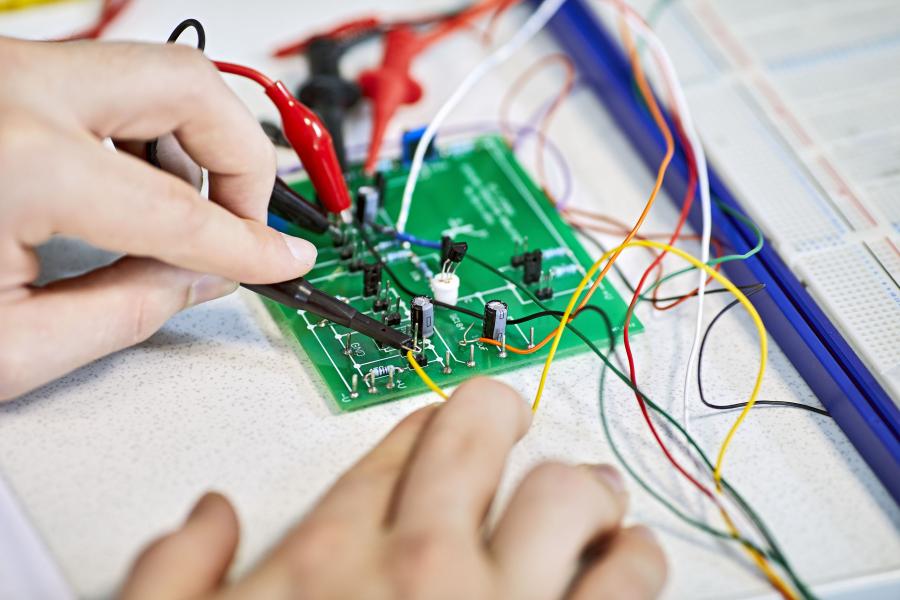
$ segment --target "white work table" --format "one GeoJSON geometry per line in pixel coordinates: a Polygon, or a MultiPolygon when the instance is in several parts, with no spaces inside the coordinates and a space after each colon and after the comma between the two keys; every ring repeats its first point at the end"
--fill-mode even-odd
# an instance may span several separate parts
{"type": "MultiPolygon", "coordinates": [[[[0,471],[77,596],[102,597],[113,594],[138,551],[150,540],[179,523],[197,497],[210,488],[223,492],[236,504],[243,532],[234,575],[250,568],[336,478],[405,414],[436,399],[426,395],[342,415],[334,409],[310,364],[284,339],[256,296],[243,290],[234,295],[181,313],[144,344],[95,362],[0,409],[0,471]]],[[[831,598],[863,593],[896,597],[900,568],[900,511],[839,429],[828,418],[792,409],[758,408],[751,413],[729,451],[725,472],[771,528],[799,575],[831,598]]],[[[275,62],[265,56],[275,44],[339,18],[371,11],[371,2],[153,2],[138,0],[109,31],[108,38],[162,41],[183,17],[198,17],[207,28],[209,56],[251,64],[295,86],[306,69],[298,58],[275,62]]],[[[630,221],[638,216],[652,179],[608,117],[586,91],[568,101],[550,132],[572,164],[576,203],[630,221]]],[[[615,462],[598,419],[599,360],[588,354],[556,361],[535,425],[514,451],[500,493],[501,502],[526,469],[543,460],[558,459],[578,463],[615,462]]],[[[685,526],[630,481],[632,519],[655,527],[672,565],[667,598],[747,597],[771,592],[741,553],[685,526]]],[[[688,302],[672,312],[654,313],[645,306],[638,313],[648,331],[634,339],[640,385],[660,404],[680,416],[681,383],[693,328],[695,304],[688,302]]],[[[706,393],[720,402],[745,400],[758,364],[756,334],[745,314],[736,309],[718,325],[704,367],[706,393]]],[[[610,377],[606,396],[614,434],[629,459],[655,483],[693,512],[700,503],[672,474],[648,433],[629,389],[610,377]]],[[[423,123],[484,51],[476,35],[463,33],[427,53],[414,69],[427,89],[423,103],[401,111],[392,133],[423,123]]],[[[550,36],[542,36],[477,88],[449,121],[455,125],[494,119],[502,92],[525,67],[554,48],[550,36]]],[[[90,4],[70,3],[17,14],[0,14],[0,34],[50,37],[76,28],[89,19],[90,4]]],[[[774,344],[761,397],[815,403],[814,395],[774,344]]],[[[711,454],[737,414],[703,409],[692,405],[692,432],[711,454]]],[[[527,397],[533,395],[541,368],[532,367],[501,377],[527,397]]],[[[646,230],[669,231],[677,215],[671,202],[660,200],[646,230]]],[[[235,88],[257,114],[274,115],[260,91],[236,81],[235,88]]],[[[69,270],[74,256],[59,246],[46,251],[46,268],[59,272],[69,270]]],[[[376,43],[349,56],[348,73],[381,59],[376,43]]],[[[647,257],[639,252],[622,257],[627,274],[636,279],[647,257]]],[[[552,87],[534,86],[535,100],[524,99],[520,117],[546,100],[552,87]]],[[[503,38],[524,13],[513,10],[497,34],[503,38]]],[[[351,144],[368,138],[363,117],[350,133],[351,144]]],[[[407,10],[455,6],[455,2],[415,2],[407,10]]],[[[728,301],[720,295],[707,298],[709,317],[728,301]]],[[[378,10],[403,12],[405,2],[378,2],[378,10]]],[[[549,71],[539,80],[558,87],[559,73],[549,71]]],[[[521,154],[524,165],[533,166],[533,151],[521,154]]]]}

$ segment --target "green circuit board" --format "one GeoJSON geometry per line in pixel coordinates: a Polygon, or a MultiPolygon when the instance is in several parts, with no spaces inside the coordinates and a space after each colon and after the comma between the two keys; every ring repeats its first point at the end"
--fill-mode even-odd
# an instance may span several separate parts
{"type": "MultiPolygon", "coordinates": [[[[543,281],[529,285],[529,289],[552,288],[552,297],[544,301],[551,309],[564,310],[570,296],[593,261],[541,191],[521,167],[505,141],[494,135],[445,146],[422,169],[406,231],[420,239],[439,240],[444,236],[468,243],[468,252],[521,282],[523,268],[511,266],[512,256],[526,248],[543,250],[543,281]]],[[[266,305],[283,330],[298,341],[341,410],[350,410],[427,392],[427,388],[396,349],[378,347],[372,340],[355,333],[347,343],[348,329],[267,300],[266,305]],[[387,372],[393,370],[391,387],[387,372]]],[[[481,335],[482,321],[435,305],[433,334],[423,345],[426,372],[440,387],[448,388],[472,376],[497,373],[544,362],[548,346],[529,355],[502,354],[496,346],[473,342],[481,335]]],[[[322,290],[350,302],[354,307],[380,320],[387,313],[373,311],[373,297],[363,297],[363,272],[351,269],[351,262],[377,262],[352,229],[341,247],[328,236],[313,236],[297,231],[319,247],[318,262],[306,279],[322,290]],[[352,247],[353,257],[345,256],[352,247]]],[[[513,285],[470,260],[463,259],[456,272],[461,280],[458,305],[483,315],[485,303],[497,299],[507,303],[511,320],[542,310],[513,285]]],[[[428,273],[441,272],[440,250],[401,243],[385,234],[370,230],[368,237],[403,285],[421,295],[431,296],[428,273]]],[[[375,221],[384,227],[394,227],[408,170],[397,160],[383,167],[384,195],[375,221]]],[[[512,347],[527,348],[534,327],[534,341],[540,341],[559,324],[556,318],[548,316],[507,328],[506,341],[512,347]]],[[[627,307],[608,281],[603,281],[591,301],[608,315],[618,337],[627,307]]],[[[402,320],[396,328],[410,329],[409,296],[401,292],[385,271],[382,299],[390,298],[389,313],[397,308],[402,320]]],[[[577,318],[578,327],[602,348],[607,339],[607,326],[598,314],[586,311],[577,318]]],[[[559,358],[588,350],[574,334],[565,332],[558,348],[559,358]]],[[[351,192],[372,182],[355,167],[347,175],[351,192]]],[[[306,180],[291,185],[309,198],[314,192],[306,180]]],[[[629,331],[635,333],[643,329],[635,318],[629,331]]]]}

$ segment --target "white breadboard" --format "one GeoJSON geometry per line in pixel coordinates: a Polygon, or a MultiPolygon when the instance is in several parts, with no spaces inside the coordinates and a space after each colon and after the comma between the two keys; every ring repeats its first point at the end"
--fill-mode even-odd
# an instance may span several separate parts
{"type": "Polygon", "coordinates": [[[900,404],[900,137],[900,3],[893,0],[829,1],[687,0],[670,6],[656,27],[680,71],[702,137],[715,166],[772,244],[895,401],[900,404]]]}

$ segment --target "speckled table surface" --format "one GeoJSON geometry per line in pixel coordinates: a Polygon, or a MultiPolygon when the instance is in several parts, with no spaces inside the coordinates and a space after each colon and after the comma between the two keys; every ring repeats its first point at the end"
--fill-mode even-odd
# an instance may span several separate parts
{"type": "MultiPolygon", "coordinates": [[[[74,589],[81,596],[100,597],[112,594],[141,545],[181,520],[194,499],[210,487],[227,493],[238,509],[244,531],[235,573],[249,568],[334,479],[404,415],[435,398],[424,396],[348,414],[335,413],[310,367],[291,349],[253,295],[244,291],[178,315],[146,343],[91,364],[0,409],[0,469],[74,589]]],[[[891,576],[900,570],[900,512],[840,431],[829,419],[799,411],[760,408],[751,415],[730,452],[727,474],[767,521],[802,577],[837,597],[864,584],[841,585],[841,581],[891,576]]],[[[319,3],[255,2],[252,10],[199,0],[192,2],[138,3],[111,32],[111,36],[159,40],[181,17],[196,16],[207,24],[210,54],[260,65],[292,82],[300,77],[298,63],[276,65],[262,58],[270,40],[286,39],[302,26],[325,22],[339,10],[319,3]]],[[[501,489],[500,503],[523,472],[538,461],[615,462],[598,420],[599,366],[594,358],[583,356],[559,361],[532,430],[514,452],[501,489]]],[[[650,178],[609,120],[584,93],[567,104],[551,132],[571,161],[576,183],[575,202],[630,219],[638,213],[650,178]]],[[[651,524],[659,533],[672,565],[668,597],[745,597],[769,592],[741,555],[685,527],[633,484],[633,519],[651,524]]],[[[662,406],[676,410],[694,315],[691,304],[676,311],[640,314],[649,331],[635,341],[641,383],[662,406]]],[[[736,313],[721,323],[704,364],[706,387],[712,397],[734,399],[746,394],[756,369],[756,336],[746,317],[736,313]]],[[[697,512],[699,503],[672,476],[646,432],[627,387],[609,381],[606,393],[614,435],[629,458],[660,487],[697,512]]],[[[477,40],[463,36],[430,53],[417,69],[430,90],[422,105],[404,112],[403,124],[421,123],[479,53],[477,40]]],[[[455,115],[453,122],[481,121],[493,114],[505,84],[536,57],[553,48],[548,39],[540,39],[488,81],[455,115]]],[[[35,36],[59,33],[86,15],[78,3],[49,10],[39,22],[33,15],[0,18],[0,32],[35,36]]],[[[811,392],[775,346],[763,390],[764,398],[816,402],[811,392]]],[[[717,447],[734,414],[712,414],[694,407],[692,429],[707,450],[717,447]]],[[[44,252],[45,268],[62,273],[96,258],[59,243],[44,252]]],[[[533,393],[540,371],[532,367],[503,378],[525,395],[533,393]]],[[[676,216],[669,203],[660,204],[647,228],[664,229],[676,216]]],[[[251,88],[237,86],[257,113],[269,111],[251,88]]],[[[366,2],[341,2],[340,14],[359,12],[366,2]]],[[[623,259],[629,274],[636,275],[640,256],[623,259]]],[[[710,315],[726,301],[710,297],[710,315]]],[[[359,65],[373,59],[364,54],[349,57],[359,65]]],[[[350,138],[365,139],[363,125],[350,138]]]]}

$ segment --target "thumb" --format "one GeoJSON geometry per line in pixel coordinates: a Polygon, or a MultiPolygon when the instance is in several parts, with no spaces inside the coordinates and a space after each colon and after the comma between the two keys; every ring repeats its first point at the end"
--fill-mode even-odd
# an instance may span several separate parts
{"type": "Polygon", "coordinates": [[[126,600],[140,600],[145,599],[162,600],[195,597],[211,593],[218,588],[226,574],[234,556],[239,537],[237,517],[232,506],[224,496],[211,491],[203,496],[197,503],[181,528],[151,543],[136,560],[122,590],[121,597],[126,600]]]}

